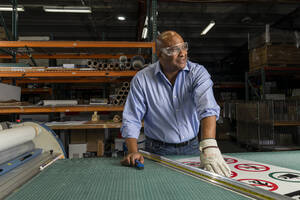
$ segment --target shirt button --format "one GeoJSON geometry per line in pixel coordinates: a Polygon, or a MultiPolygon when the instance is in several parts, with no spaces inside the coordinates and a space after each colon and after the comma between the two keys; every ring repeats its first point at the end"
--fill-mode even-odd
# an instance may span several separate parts
{"type": "Polygon", "coordinates": [[[174,98],[177,98],[177,96],[174,96],[174,98]]]}

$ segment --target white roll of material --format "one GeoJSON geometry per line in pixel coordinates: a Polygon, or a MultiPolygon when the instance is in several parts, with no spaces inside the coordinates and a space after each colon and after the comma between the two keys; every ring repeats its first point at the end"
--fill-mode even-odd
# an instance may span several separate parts
{"type": "Polygon", "coordinates": [[[60,105],[77,105],[78,103],[78,101],[76,100],[43,100],[42,103],[44,106],[53,105],[53,106],[60,105]]]}
{"type": "Polygon", "coordinates": [[[6,129],[2,131],[0,131],[0,151],[2,151],[18,145],[21,144],[25,143],[32,140],[37,136],[37,132],[35,128],[31,126],[21,126],[23,127],[19,127],[8,129],[6,129]]]}

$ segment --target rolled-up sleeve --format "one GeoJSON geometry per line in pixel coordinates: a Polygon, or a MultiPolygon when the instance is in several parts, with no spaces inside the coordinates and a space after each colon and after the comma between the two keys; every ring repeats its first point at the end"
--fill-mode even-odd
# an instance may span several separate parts
{"type": "Polygon", "coordinates": [[[216,117],[218,121],[220,110],[220,108],[216,102],[213,92],[213,83],[208,72],[207,71],[203,66],[199,66],[195,71],[193,74],[194,74],[193,81],[193,94],[194,100],[196,107],[199,121],[200,119],[200,122],[203,118],[211,116],[216,116],[216,117]]]}
{"type": "Polygon", "coordinates": [[[141,85],[136,75],[132,80],[131,83],[130,89],[123,112],[122,127],[121,126],[122,137],[127,138],[138,138],[140,133],[140,130],[142,126],[141,122],[144,116],[146,111],[145,96],[142,89],[141,85]]]}

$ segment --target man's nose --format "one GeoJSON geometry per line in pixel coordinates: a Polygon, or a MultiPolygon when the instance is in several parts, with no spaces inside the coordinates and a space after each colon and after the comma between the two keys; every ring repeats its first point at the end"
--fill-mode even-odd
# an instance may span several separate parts
{"type": "Polygon", "coordinates": [[[179,54],[177,55],[182,56],[184,56],[186,53],[186,51],[181,48],[180,49],[179,54]]]}

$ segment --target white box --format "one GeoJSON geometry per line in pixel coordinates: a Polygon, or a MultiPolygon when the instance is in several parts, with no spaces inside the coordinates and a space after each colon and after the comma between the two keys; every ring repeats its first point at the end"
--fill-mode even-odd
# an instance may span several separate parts
{"type": "Polygon", "coordinates": [[[265,94],[265,99],[268,100],[285,100],[285,94],[265,94]]]}
{"type": "Polygon", "coordinates": [[[87,144],[69,144],[69,159],[76,158],[81,158],[83,157],[83,153],[86,153],[87,151],[87,144]]]}
{"type": "Polygon", "coordinates": [[[20,101],[21,93],[21,87],[14,86],[6,84],[0,83],[0,101],[6,101],[13,100],[20,101]]]}
{"type": "Polygon", "coordinates": [[[115,141],[115,150],[122,151],[123,151],[123,143],[125,143],[125,139],[123,138],[115,138],[114,143],[115,141]]]}
{"type": "Polygon", "coordinates": [[[63,67],[66,68],[75,68],[75,64],[63,64],[63,67]]]}

